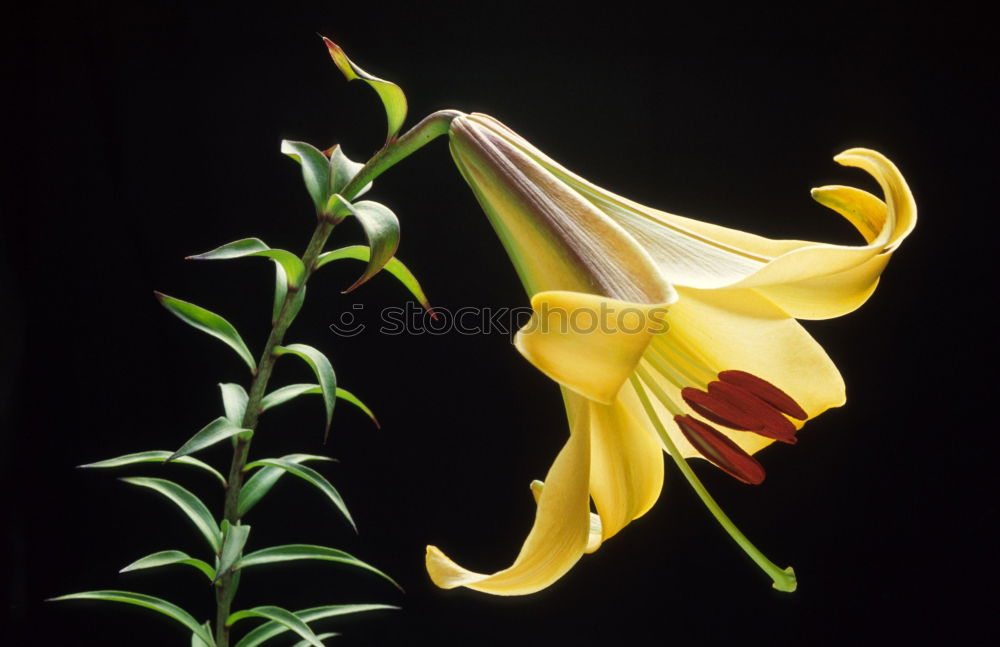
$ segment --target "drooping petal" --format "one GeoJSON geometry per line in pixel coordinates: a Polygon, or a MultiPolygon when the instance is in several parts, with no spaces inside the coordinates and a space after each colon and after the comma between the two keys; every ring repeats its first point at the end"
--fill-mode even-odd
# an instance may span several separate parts
{"type": "Polygon", "coordinates": [[[590,400],[591,451],[590,491],[601,520],[602,539],[606,541],[633,520],[641,516],[653,506],[661,493],[664,473],[663,456],[658,439],[619,400],[608,406],[590,400]]]}
{"type": "Polygon", "coordinates": [[[645,304],[626,302],[585,293],[555,291],[536,294],[532,299],[533,317],[516,335],[514,343],[523,356],[552,379],[589,399],[606,404],[612,403],[621,387],[631,374],[654,334],[665,329],[668,304],[645,304]]]}
{"type": "Polygon", "coordinates": [[[549,586],[567,572],[579,559],[588,547],[591,527],[589,501],[590,443],[589,416],[584,412],[571,428],[570,438],[557,457],[545,478],[545,486],[538,499],[535,522],[516,559],[510,567],[491,574],[473,572],[457,564],[435,546],[427,546],[426,567],[432,580],[437,586],[450,589],[461,586],[496,595],[521,595],[531,593],[549,586]]]}
{"type": "MultiPolygon", "coordinates": [[[[590,519],[589,531],[587,544],[584,552],[589,554],[594,552],[601,546],[603,539],[603,532],[601,519],[599,515],[591,512],[589,515],[590,519]]],[[[544,482],[539,480],[535,480],[529,485],[537,506],[538,502],[544,489],[544,482]]]]}

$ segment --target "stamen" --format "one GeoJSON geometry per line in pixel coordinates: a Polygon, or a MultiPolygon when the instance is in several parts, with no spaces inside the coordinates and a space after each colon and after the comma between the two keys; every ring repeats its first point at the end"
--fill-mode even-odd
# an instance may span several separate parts
{"type": "Polygon", "coordinates": [[[681,388],[688,386],[691,382],[687,379],[668,361],[659,352],[651,352],[647,348],[647,352],[643,354],[643,359],[647,361],[656,371],[662,375],[676,387],[681,388]]]}
{"type": "Polygon", "coordinates": [[[752,428],[754,432],[766,437],[793,444],[798,440],[795,438],[796,428],[785,416],[765,402],[744,389],[725,382],[714,381],[708,385],[709,395],[740,409],[758,422],[758,427],[752,428]]]}
{"type": "Polygon", "coordinates": [[[686,438],[703,456],[732,476],[746,483],[756,485],[762,483],[765,477],[765,471],[758,461],[744,451],[730,439],[712,427],[688,415],[676,415],[674,420],[686,438]]]}
{"type": "Polygon", "coordinates": [[[712,497],[682,455],[661,421],[643,386],[643,382],[652,387],[637,369],[636,374],[630,377],[630,383],[640,402],[650,422],[660,437],[664,446],[676,465],[708,510],[728,534],[761,569],[771,577],[775,589],[786,592],[795,592],[797,585],[797,581],[793,569],[789,567],[782,569],[772,562],[752,544],[746,536],[740,531],[712,497]]]}
{"type": "Polygon", "coordinates": [[[654,380],[641,364],[636,367],[635,372],[638,377],[643,381],[665,408],[673,415],[683,415],[683,410],[673,400],[654,380]]]}
{"type": "Polygon", "coordinates": [[[797,402],[783,391],[772,384],[752,374],[738,370],[726,370],[717,374],[720,380],[743,389],[771,405],[783,413],[800,420],[808,420],[808,415],[797,402]]]}
{"type": "Polygon", "coordinates": [[[710,380],[714,378],[717,371],[706,361],[686,345],[675,331],[653,337],[653,343],[649,345],[656,350],[662,357],[683,372],[690,381],[697,384],[705,384],[710,380]]]}
{"type": "Polygon", "coordinates": [[[678,357],[666,340],[669,333],[662,335],[655,335],[649,347],[653,352],[648,355],[657,357],[663,362],[671,366],[682,374],[685,383],[703,385],[714,376],[714,372],[706,368],[691,364],[678,357]]]}
{"type": "Polygon", "coordinates": [[[682,398],[693,410],[708,420],[733,429],[744,431],[757,431],[763,428],[763,424],[754,416],[732,403],[714,394],[688,387],[681,390],[682,398]]]}

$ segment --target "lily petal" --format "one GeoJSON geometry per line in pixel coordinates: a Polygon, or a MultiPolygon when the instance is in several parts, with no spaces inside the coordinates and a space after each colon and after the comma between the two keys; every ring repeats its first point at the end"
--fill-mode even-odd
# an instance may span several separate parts
{"type": "Polygon", "coordinates": [[[490,574],[473,572],[457,564],[435,546],[427,546],[426,569],[436,586],[449,589],[461,586],[496,595],[522,595],[538,591],[552,584],[570,569],[580,558],[588,546],[591,525],[589,503],[590,442],[589,415],[581,415],[571,429],[571,435],[547,474],[544,488],[539,497],[534,524],[515,561],[509,568],[490,574]]]}
{"type": "Polygon", "coordinates": [[[839,316],[857,308],[872,294],[889,255],[912,230],[916,220],[916,205],[904,178],[892,162],[874,150],[853,148],[833,158],[839,163],[868,171],[879,183],[886,197],[886,203],[863,191],[846,187],[824,187],[813,190],[813,198],[844,216],[865,238],[867,245],[845,246],[793,240],[774,240],[649,208],[599,187],[569,171],[495,119],[475,113],[472,117],[582,196],[623,228],[650,256],[672,285],[704,289],[755,287],[796,318],[821,319],[839,316]]]}
{"type": "Polygon", "coordinates": [[[590,491],[601,520],[602,539],[606,541],[633,520],[643,515],[654,505],[662,489],[664,474],[664,461],[659,442],[655,435],[619,401],[611,405],[604,405],[590,401],[591,434],[591,454],[590,491]]]}
{"type": "Polygon", "coordinates": [[[604,404],[611,404],[622,386],[631,374],[656,331],[664,330],[668,303],[644,304],[616,300],[600,296],[575,292],[552,291],[536,294],[531,301],[534,313],[528,323],[517,332],[514,343],[523,356],[552,379],[581,395],[604,404]]]}
{"type": "MultiPolygon", "coordinates": [[[[588,554],[594,552],[601,546],[603,538],[603,532],[601,519],[599,515],[592,512],[589,514],[590,520],[589,531],[587,545],[584,552],[588,554]]],[[[537,505],[544,488],[544,482],[539,480],[534,480],[530,485],[531,491],[537,505]]]]}
{"type": "MultiPolygon", "coordinates": [[[[840,406],[846,401],[844,381],[836,367],[822,348],[799,323],[787,316],[783,310],[752,290],[702,291],[681,288],[681,299],[670,308],[670,331],[658,337],[651,343],[669,345],[671,336],[677,337],[686,347],[699,349],[703,360],[713,373],[733,369],[749,372],[780,388],[797,402],[811,419],[829,408],[840,406]]],[[[769,445],[774,440],[752,433],[719,429],[743,449],[751,454],[769,445]]],[[[648,372],[657,378],[657,384],[687,413],[694,413],[682,400],[677,386],[652,369],[648,372]]],[[[668,426],[672,438],[686,458],[700,455],[675,428],[668,426]]],[[[638,412],[639,405],[630,389],[622,389],[620,397],[627,406],[638,412]]],[[[674,414],[664,409],[661,416],[667,420],[674,414]]],[[[803,422],[793,421],[800,428],[803,422]]]]}
{"type": "Polygon", "coordinates": [[[561,182],[475,115],[467,115],[453,119],[449,135],[451,151],[456,164],[475,194],[510,256],[529,294],[550,290],[568,290],[602,294],[610,297],[650,303],[674,300],[672,288],[663,278],[650,256],[621,227],[568,186],[561,182]]]}

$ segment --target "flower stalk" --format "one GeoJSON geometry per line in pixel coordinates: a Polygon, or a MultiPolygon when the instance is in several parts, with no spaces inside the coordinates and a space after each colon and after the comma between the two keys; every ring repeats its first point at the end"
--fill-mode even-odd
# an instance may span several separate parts
{"type": "MultiPolygon", "coordinates": [[[[277,357],[274,350],[283,343],[284,337],[298,309],[295,303],[299,291],[305,288],[330,235],[340,219],[320,214],[316,228],[301,259],[306,271],[298,289],[288,291],[273,325],[255,370],[248,394],[248,401],[241,425],[245,429],[256,430],[261,410],[261,406],[277,357]]],[[[384,172],[437,137],[447,133],[452,119],[462,113],[450,110],[442,110],[428,116],[402,136],[389,142],[373,156],[341,191],[341,195],[347,202],[357,196],[365,186],[384,172]]],[[[238,510],[244,470],[247,465],[251,439],[249,434],[237,436],[227,481],[223,518],[235,526],[239,520],[238,510]]],[[[216,584],[216,647],[229,647],[229,628],[226,624],[239,580],[231,571],[221,575],[216,584]]]]}

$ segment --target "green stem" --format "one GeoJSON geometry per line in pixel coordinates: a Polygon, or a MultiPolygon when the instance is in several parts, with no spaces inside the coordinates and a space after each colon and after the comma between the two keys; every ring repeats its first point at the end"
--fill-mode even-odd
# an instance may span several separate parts
{"type": "MultiPolygon", "coordinates": [[[[435,138],[448,132],[451,120],[462,113],[444,109],[428,116],[404,135],[389,143],[373,156],[340,193],[347,200],[353,199],[362,188],[385,171],[435,138]]],[[[255,371],[248,395],[248,402],[241,426],[255,431],[261,412],[260,407],[277,358],[273,350],[283,343],[284,336],[294,317],[293,303],[298,291],[289,291],[275,320],[255,371]]],[[[237,437],[228,477],[224,506],[224,518],[234,525],[239,522],[238,503],[250,446],[250,438],[237,437]]],[[[229,647],[229,628],[226,624],[239,580],[230,571],[220,577],[216,585],[216,647],[229,647]]],[[[336,223],[321,217],[319,222],[302,257],[305,273],[299,290],[304,288],[336,223]]]]}
{"type": "Polygon", "coordinates": [[[668,452],[684,476],[707,508],[723,528],[758,566],[771,577],[775,589],[785,592],[794,592],[798,583],[792,567],[781,569],[760,552],[735,525],[712,497],[682,455],[665,429],[638,378],[633,375],[630,379],[633,387],[648,417],[654,426],[668,452]]]}
{"type": "Polygon", "coordinates": [[[358,191],[394,165],[439,136],[446,134],[453,119],[464,114],[458,111],[445,109],[427,116],[406,133],[398,138],[391,141],[374,155],[344,189],[340,194],[347,200],[353,199],[358,191]]]}

